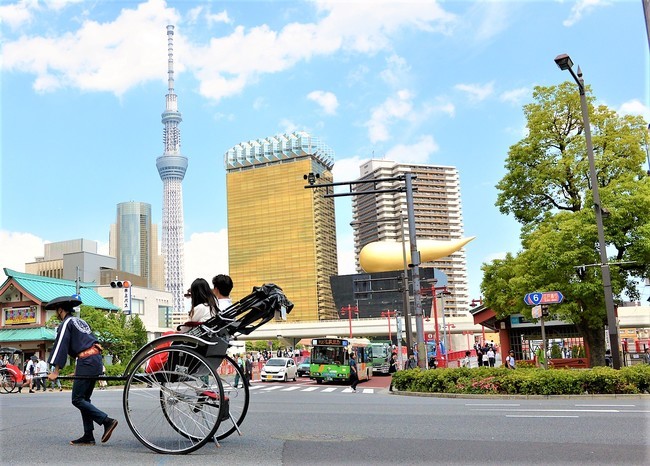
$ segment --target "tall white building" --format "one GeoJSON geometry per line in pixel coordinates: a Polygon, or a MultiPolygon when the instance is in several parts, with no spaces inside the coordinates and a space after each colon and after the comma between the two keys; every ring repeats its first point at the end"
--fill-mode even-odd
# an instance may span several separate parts
{"type": "Polygon", "coordinates": [[[174,91],[173,51],[173,42],[174,26],[167,25],[168,45],[168,93],[166,97],[166,108],[162,115],[164,147],[164,154],[156,159],[156,165],[160,176],[163,182],[163,210],[161,251],[164,259],[165,290],[171,292],[173,297],[173,313],[182,313],[184,309],[184,293],[183,286],[184,264],[184,233],[182,183],[188,164],[187,158],[181,154],[180,133],[179,125],[182,120],[181,114],[178,110],[177,97],[174,91]]]}
{"type": "MultiPolygon", "coordinates": [[[[360,167],[360,180],[383,178],[394,178],[409,172],[415,175],[413,200],[417,240],[427,239],[444,241],[462,239],[464,232],[458,170],[451,166],[403,164],[385,160],[370,160],[360,167]]],[[[352,196],[355,254],[357,271],[362,272],[359,263],[359,253],[366,244],[376,241],[402,241],[402,233],[408,242],[407,204],[405,191],[352,196]],[[403,225],[398,224],[400,213],[404,218],[403,225]]],[[[451,294],[443,298],[446,315],[453,316],[466,313],[468,306],[468,290],[466,256],[463,249],[448,257],[429,263],[422,263],[423,267],[431,266],[445,273],[448,280],[447,289],[451,294]]],[[[358,185],[356,191],[404,187],[404,181],[395,180],[371,185],[358,185]]],[[[429,315],[430,310],[424,308],[425,315],[429,315]]]]}

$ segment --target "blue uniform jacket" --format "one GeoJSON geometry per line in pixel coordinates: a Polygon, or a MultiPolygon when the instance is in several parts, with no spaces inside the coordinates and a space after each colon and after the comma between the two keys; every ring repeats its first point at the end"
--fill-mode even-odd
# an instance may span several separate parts
{"type": "MultiPolygon", "coordinates": [[[[93,334],[88,324],[83,320],[68,314],[57,329],[57,334],[53,349],[48,362],[61,368],[65,366],[68,356],[77,357],[77,355],[93,346],[98,340],[93,334]]],[[[75,374],[88,376],[101,375],[102,371],[102,356],[98,354],[77,360],[76,365],[75,374]]]]}

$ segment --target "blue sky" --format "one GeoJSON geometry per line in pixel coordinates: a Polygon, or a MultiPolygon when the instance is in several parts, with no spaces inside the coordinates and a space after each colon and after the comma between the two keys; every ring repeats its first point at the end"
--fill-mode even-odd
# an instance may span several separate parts
{"type": "MultiPolygon", "coordinates": [[[[459,167],[465,234],[478,237],[466,247],[470,298],[480,296],[481,264],[519,249],[519,225],[494,206],[509,147],[525,135],[524,104],[531,101],[533,86],[558,84],[571,76],[555,67],[554,56],[567,52],[581,68],[598,101],[621,113],[641,114],[650,121],[648,44],[641,0],[388,2],[382,1],[130,1],[24,0],[0,5],[2,61],[1,132],[0,266],[23,270],[24,263],[43,253],[43,243],[78,238],[98,240],[102,253],[108,253],[108,234],[119,202],[136,201],[151,203],[155,222],[161,225],[163,188],[154,161],[163,153],[161,114],[165,106],[167,53],[166,24],[175,24],[176,91],[182,116],[182,152],[190,160],[184,183],[186,282],[227,270],[227,230],[224,152],[239,142],[295,130],[307,130],[335,150],[335,181],[356,179],[360,163],[372,157],[408,162],[451,165],[459,167]]],[[[336,205],[340,273],[353,273],[353,255],[350,198],[339,198],[336,205]]]]}

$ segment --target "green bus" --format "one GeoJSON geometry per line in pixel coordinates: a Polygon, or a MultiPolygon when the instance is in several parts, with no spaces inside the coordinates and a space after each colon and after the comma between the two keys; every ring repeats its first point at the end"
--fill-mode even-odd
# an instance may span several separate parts
{"type": "Polygon", "coordinates": [[[372,351],[372,369],[374,374],[389,374],[391,351],[392,348],[390,342],[386,341],[374,341],[371,343],[372,351]]]}
{"type": "Polygon", "coordinates": [[[369,340],[364,338],[350,338],[327,337],[312,340],[312,346],[310,364],[310,378],[320,384],[324,382],[350,382],[350,371],[349,362],[351,353],[355,352],[359,380],[370,380],[372,373],[372,348],[369,340]]]}

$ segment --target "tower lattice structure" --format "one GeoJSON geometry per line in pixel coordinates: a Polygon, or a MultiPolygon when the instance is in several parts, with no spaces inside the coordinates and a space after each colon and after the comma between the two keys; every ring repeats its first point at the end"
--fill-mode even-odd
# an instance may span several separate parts
{"type": "Polygon", "coordinates": [[[188,162],[187,158],[181,154],[180,133],[179,125],[182,120],[181,114],[178,110],[177,96],[174,91],[173,48],[174,25],[167,25],[168,47],[168,92],[166,96],[166,107],[162,115],[164,150],[163,155],[157,158],[156,165],[163,184],[162,252],[164,263],[165,289],[173,294],[173,311],[178,314],[184,310],[183,298],[184,250],[184,232],[182,182],[187,168],[188,162]]]}

